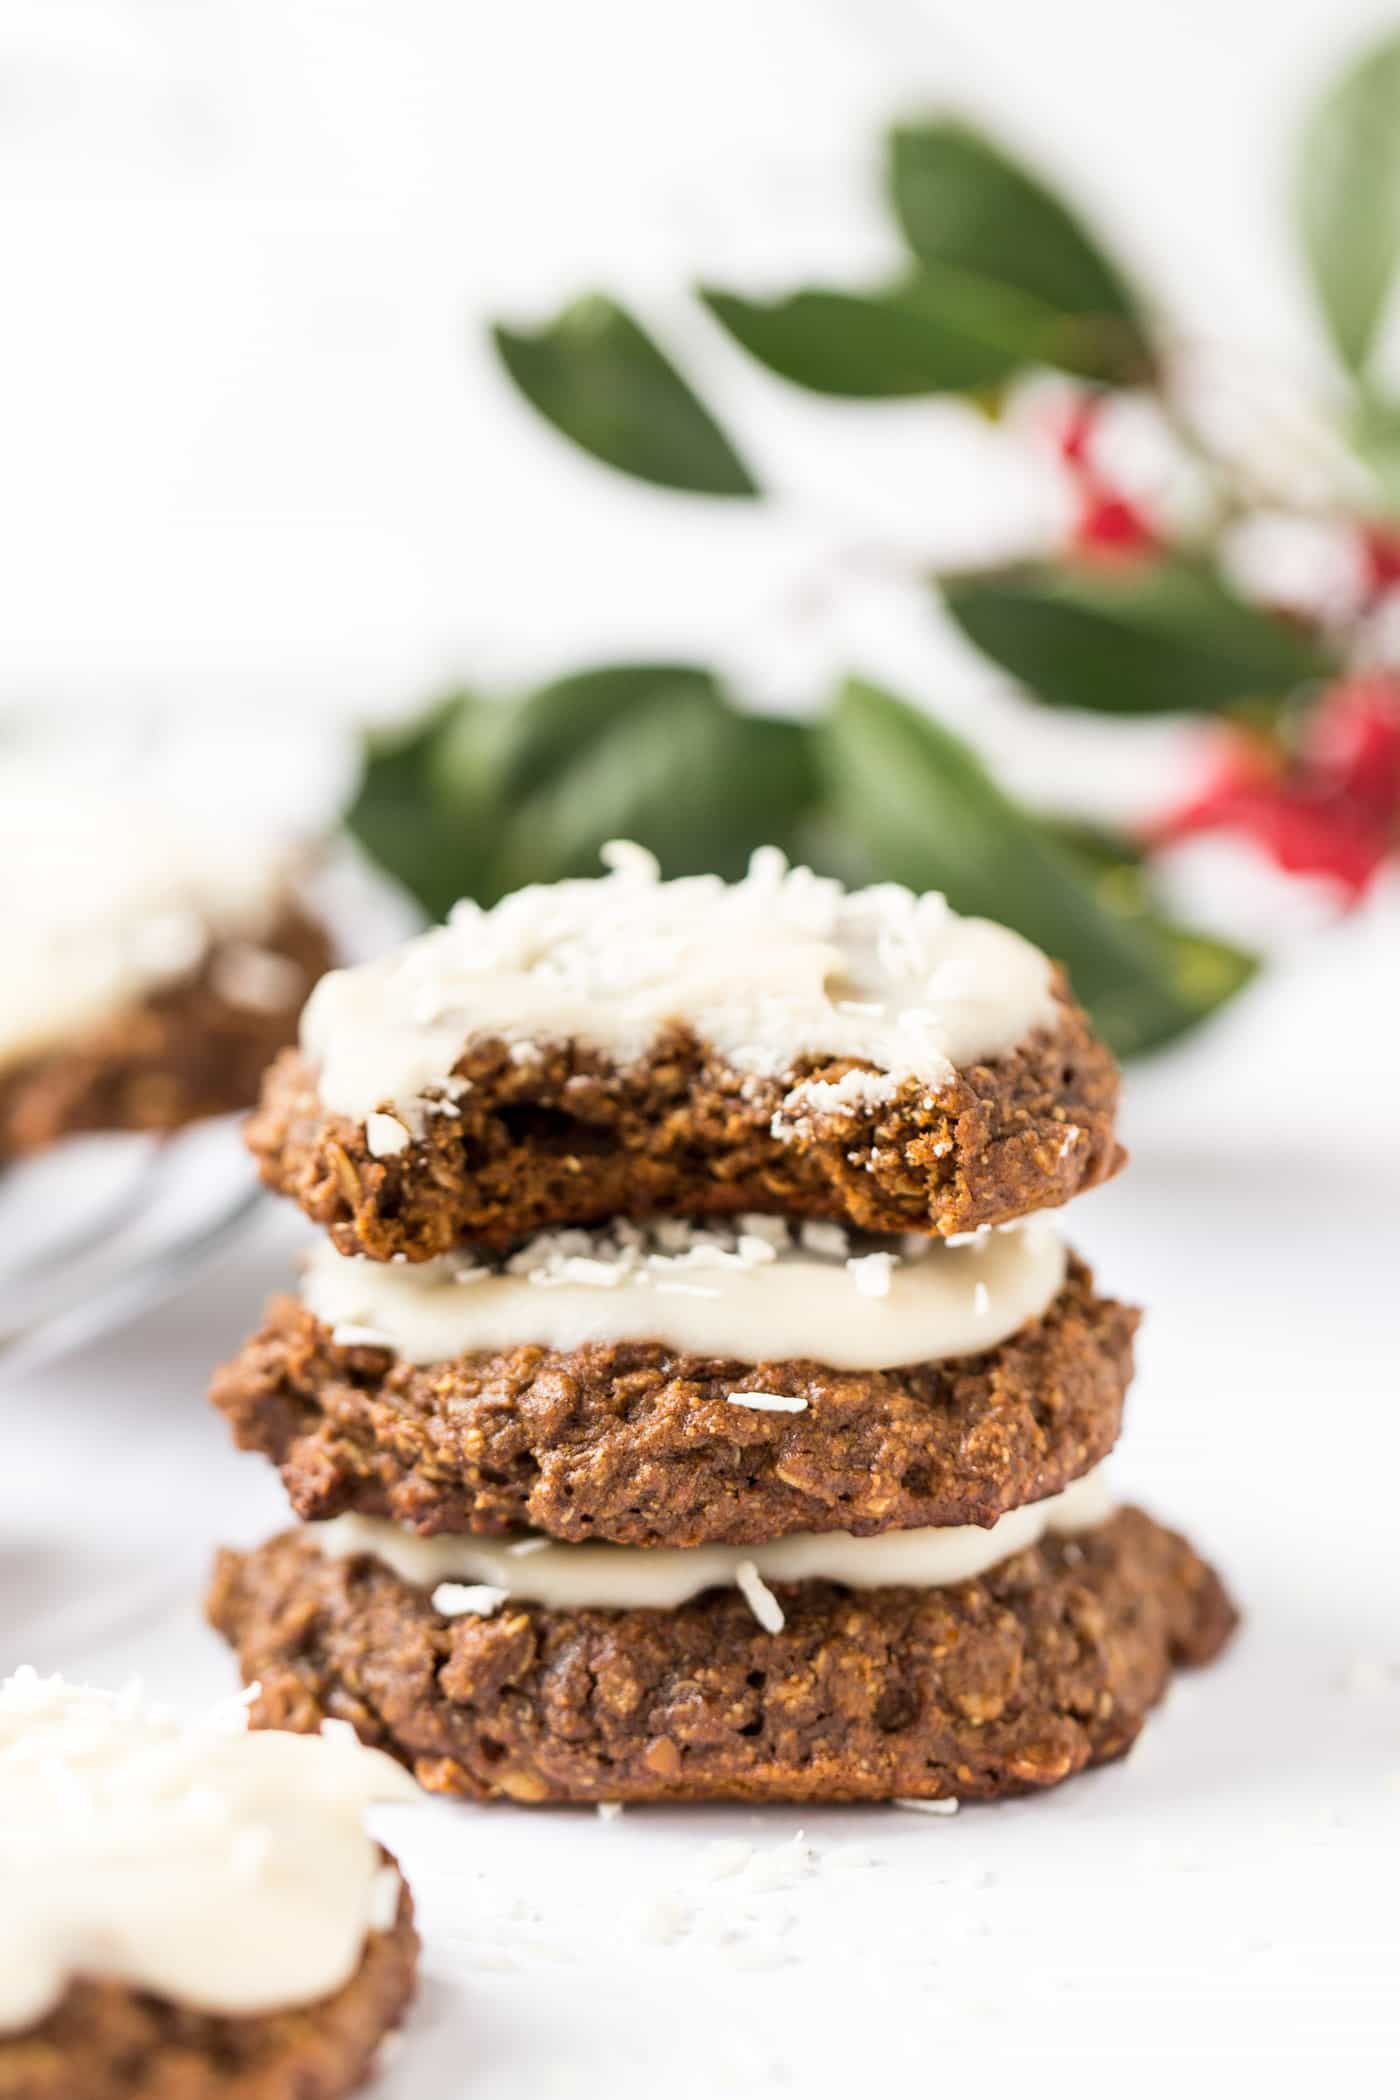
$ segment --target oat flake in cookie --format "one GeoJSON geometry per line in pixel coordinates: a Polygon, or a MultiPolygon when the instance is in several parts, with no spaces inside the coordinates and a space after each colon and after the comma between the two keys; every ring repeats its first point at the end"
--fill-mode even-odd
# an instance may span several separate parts
{"type": "Polygon", "coordinates": [[[21,1671],[0,1686],[0,2095],[15,2100],[137,2100],[156,2091],[175,2100],[332,2100],[358,2086],[412,1994],[417,1945],[409,1896],[396,1868],[363,1826],[371,1802],[412,1798],[415,1790],[398,1766],[357,1744],[347,1728],[312,1739],[248,1730],[238,1707],[191,1726],[139,1701],[21,1671]]]}
{"type": "Polygon", "coordinates": [[[521,890],[487,911],[464,903],[447,923],[379,961],[323,979],[303,1016],[301,1051],[275,1066],[249,1136],[266,1178],[331,1230],[342,1251],[424,1260],[465,1239],[501,1247],[541,1228],[632,1215],[775,1210],[878,1230],[950,1233],[1056,1205],[1115,1170],[1116,1070],[1048,960],[1017,934],[891,884],[852,892],[763,848],[739,884],[704,875],[663,883],[649,855],[617,846],[607,876],[521,890]]]}

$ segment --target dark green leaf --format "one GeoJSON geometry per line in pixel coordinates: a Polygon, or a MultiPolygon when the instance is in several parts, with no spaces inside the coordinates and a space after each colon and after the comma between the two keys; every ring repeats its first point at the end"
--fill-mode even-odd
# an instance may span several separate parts
{"type": "Polygon", "coordinates": [[[961,272],[1035,300],[1050,314],[1076,317],[1094,325],[1080,348],[1080,369],[1097,370],[1103,377],[1126,377],[1150,367],[1151,353],[1141,313],[1123,277],[1067,207],[1034,177],[979,132],[953,118],[896,126],[889,141],[889,181],[893,203],[906,239],[924,264],[961,272]]]}
{"type": "Polygon", "coordinates": [[[1235,996],[1256,975],[1259,959],[1222,939],[1157,918],[1148,929],[1167,946],[1173,985],[1191,1012],[1185,1027],[1235,996]]]}
{"type": "Polygon", "coordinates": [[[1400,260],[1400,35],[1393,34],[1363,54],[1328,91],[1314,111],[1303,135],[1297,186],[1297,210],[1304,251],[1328,329],[1343,363],[1355,374],[1363,373],[1372,354],[1400,260]]]}
{"type": "Polygon", "coordinates": [[[431,917],[440,918],[460,896],[471,892],[492,850],[498,805],[492,768],[484,758],[470,768],[465,757],[472,745],[488,746],[502,709],[467,692],[446,697],[412,725],[372,737],[367,743],[360,781],[345,817],[347,828],[376,862],[415,897],[431,917]],[[458,755],[449,773],[443,762],[449,750],[458,755]]]}
{"type": "Polygon", "coordinates": [[[504,714],[508,723],[503,752],[504,787],[511,795],[524,795],[557,775],[578,758],[602,735],[625,722],[634,711],[697,695],[712,703],[719,701],[719,687],[712,674],[699,667],[675,663],[626,663],[599,667],[560,678],[536,690],[504,714]]]}
{"type": "Polygon", "coordinates": [[[550,325],[532,334],[497,326],[492,332],[499,354],[520,392],[561,432],[598,459],[649,483],[708,494],[752,497],[758,488],[729,440],[679,372],[633,317],[612,299],[592,294],[571,304],[550,325]]]}
{"type": "Polygon", "coordinates": [[[1125,1055],[1154,1048],[1193,1025],[1241,985],[1252,968],[1248,958],[1217,943],[1109,907],[1069,854],[1055,844],[1043,823],[1020,809],[997,787],[967,745],[917,711],[875,687],[853,680],[842,689],[823,735],[829,782],[838,812],[861,843],[874,873],[920,890],[941,889],[956,909],[1009,923],[1067,966],[1075,990],[1117,1052],[1125,1055]]]}
{"type": "Polygon", "coordinates": [[[409,728],[371,740],[347,824],[369,853],[437,918],[464,894],[487,903],[523,883],[598,872],[598,849],[611,837],[633,837],[656,852],[666,873],[741,873],[754,846],[771,841],[791,846],[818,789],[812,732],[803,725],[748,715],[732,706],[714,676],[697,666],[621,664],[562,678],[512,703],[456,694],[409,728]]]}
{"type": "Polygon", "coordinates": [[[1144,849],[1126,836],[1089,823],[1041,814],[1037,820],[1041,830],[1053,848],[1076,867],[1099,901],[1116,914],[1131,916],[1151,911],[1150,872],[1144,849]]]}
{"type": "Polygon", "coordinates": [[[714,289],[701,289],[708,308],[751,355],[788,380],[817,392],[847,397],[894,398],[973,389],[1003,381],[1022,366],[1055,361],[1058,321],[1031,302],[946,272],[866,293],[807,289],[767,304],[714,289]]]}
{"type": "Polygon", "coordinates": [[[1125,714],[1226,710],[1253,699],[1278,699],[1335,668],[1335,661],[1319,640],[1295,624],[1235,597],[1212,571],[1182,558],[1166,557],[1114,567],[1036,565],[943,579],[941,587],[947,608],[967,638],[1049,705],[1125,714]]]}
{"type": "Polygon", "coordinates": [[[816,774],[811,732],[802,725],[745,715],[729,706],[714,688],[661,683],[605,723],[513,811],[491,878],[493,891],[597,872],[599,847],[609,839],[627,836],[655,852],[667,876],[713,871],[732,879],[742,873],[754,846],[768,842],[786,843],[815,792],[816,774]]]}

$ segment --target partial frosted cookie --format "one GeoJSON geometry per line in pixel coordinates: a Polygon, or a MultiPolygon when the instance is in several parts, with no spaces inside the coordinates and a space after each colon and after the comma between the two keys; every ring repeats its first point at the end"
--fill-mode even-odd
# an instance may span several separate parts
{"type": "MultiPolygon", "coordinates": [[[[545,1548],[520,1565],[518,1594],[476,1579],[452,1584],[418,1556],[449,1542],[403,1540],[404,1572],[385,1559],[382,1533],[325,1542],[313,1526],[219,1561],[208,1612],[260,1689],[253,1716],[261,1725],[314,1729],[331,1709],[412,1768],[425,1787],[475,1799],[543,1803],[597,1801],[984,1799],[1042,1788],[1127,1751],[1177,1666],[1209,1662],[1228,1638],[1236,1615],[1217,1577],[1182,1539],[1133,1508],[1104,1517],[1093,1482],[1079,1483],[1057,1511],[1019,1511],[1004,1520],[1004,1559],[993,1534],[907,1535],[796,1548],[791,1540],[736,1562],[728,1578],[707,1562],[712,1585],[680,1602],[618,1605],[633,1583],[687,1586],[678,1571],[596,1565],[597,1549],[545,1548]],[[549,1552],[595,1555],[579,1576],[541,1565],[549,1552]],[[570,1583],[591,1602],[563,1603],[558,1585],[570,1583]]],[[[638,1551],[633,1564],[685,1558],[638,1551]]]]}
{"type": "Polygon", "coordinates": [[[107,1129],[170,1130],[200,1117],[245,1108],[255,1099],[263,1067],[293,1038],[304,998],[331,960],[328,937],[297,900],[297,857],[285,844],[235,828],[196,824],[182,811],[123,790],[99,792],[21,764],[0,767],[0,890],[6,903],[0,979],[0,1160],[36,1151],[72,1133],[107,1129]]]}
{"type": "Polygon", "coordinates": [[[1060,1204],[1116,1170],[1117,1070],[1046,957],[1012,932],[891,884],[851,893],[766,849],[740,884],[703,876],[661,883],[648,856],[616,848],[609,876],[520,891],[488,911],[460,905],[448,923],[378,962],[325,977],[302,1018],[301,1049],[275,1065],[248,1135],[267,1182],[296,1199],[345,1252],[423,1260],[465,1241],[503,1247],[541,1228],[632,1216],[780,1211],[877,1230],[949,1234],[1060,1204]]]}
{"type": "Polygon", "coordinates": [[[189,1726],[129,1694],[115,1695],[22,1671],[0,1686],[0,2094],[12,2100],[133,2100],[158,2091],[172,2100],[333,2100],[357,2086],[412,1995],[417,1946],[410,1897],[396,1867],[364,1828],[371,1802],[412,1798],[416,1790],[397,1765],[360,1747],[348,1729],[314,1739],[247,1730],[241,1705],[189,1726]]]}

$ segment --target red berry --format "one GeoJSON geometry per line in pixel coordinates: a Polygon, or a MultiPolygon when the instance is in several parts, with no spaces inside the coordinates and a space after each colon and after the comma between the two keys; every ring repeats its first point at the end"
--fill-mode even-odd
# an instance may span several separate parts
{"type": "Polygon", "coordinates": [[[1387,856],[1391,844],[1385,832],[1344,804],[1332,801],[1300,783],[1242,786],[1221,792],[1170,819],[1157,835],[1170,839],[1212,830],[1226,830],[1254,840],[1285,872],[1326,876],[1338,882],[1354,901],[1361,896],[1387,856]]]}
{"type": "Polygon", "coordinates": [[[1154,532],[1136,508],[1125,499],[1095,484],[1089,484],[1073,535],[1073,546],[1082,553],[1115,557],[1145,554],[1155,549],[1157,542],[1154,532]]]}
{"type": "Polygon", "coordinates": [[[1385,523],[1370,523],[1360,526],[1367,599],[1372,601],[1400,583],[1400,532],[1385,523]]]}
{"type": "Polygon", "coordinates": [[[1058,447],[1062,460],[1073,468],[1085,470],[1089,467],[1088,450],[1098,418],[1100,404],[1097,395],[1085,394],[1076,399],[1066,411],[1058,433],[1058,447]]]}
{"type": "Polygon", "coordinates": [[[1394,845],[1393,813],[1377,810],[1304,761],[1287,774],[1280,773],[1277,761],[1257,742],[1232,734],[1219,751],[1215,770],[1197,795],[1152,828],[1152,843],[1168,843],[1210,831],[1228,831],[1254,840],[1283,871],[1324,876],[1339,883],[1353,903],[1361,897],[1394,845]]]}
{"type": "Polygon", "coordinates": [[[1352,678],[1330,689],[1311,712],[1302,738],[1302,761],[1307,776],[1381,820],[1400,818],[1400,681],[1380,673],[1352,678]]]}

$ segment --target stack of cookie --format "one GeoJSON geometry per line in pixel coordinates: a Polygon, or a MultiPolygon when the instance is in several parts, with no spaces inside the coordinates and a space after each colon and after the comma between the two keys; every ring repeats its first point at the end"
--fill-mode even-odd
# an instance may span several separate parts
{"type": "Polygon", "coordinates": [[[891,885],[853,892],[762,851],[744,881],[661,880],[649,855],[617,846],[604,878],[520,891],[487,912],[470,905],[385,960],[323,979],[304,1016],[301,1048],[272,1067],[250,1135],[265,1177],[327,1230],[296,1298],[281,1299],[214,1388],[239,1442],[278,1464],[301,1525],[251,1553],[221,1556],[209,1609],[258,1689],[254,1721],[306,1730],[339,1716],[442,1792],[519,1801],[967,1799],[1042,1787],[1127,1749],[1176,1664],[1208,1661],[1234,1619],[1220,1582],[1181,1538],[1112,1498],[1100,1469],[1119,1432],[1136,1315],[1102,1295],[1044,1214],[1116,1171],[1116,1070],[1050,963],[1017,935],[891,885]]]}

